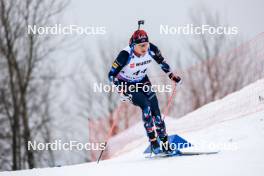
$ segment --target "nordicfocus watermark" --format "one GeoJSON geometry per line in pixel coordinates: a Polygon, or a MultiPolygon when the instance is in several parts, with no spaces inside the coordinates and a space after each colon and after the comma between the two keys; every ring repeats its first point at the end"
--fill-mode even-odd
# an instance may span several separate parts
{"type": "Polygon", "coordinates": [[[160,149],[163,150],[163,148],[167,150],[170,148],[172,150],[176,150],[191,147],[196,147],[194,148],[198,149],[202,151],[211,150],[232,151],[237,151],[239,148],[238,144],[234,142],[217,142],[219,143],[213,142],[209,143],[201,142],[194,145],[196,146],[194,146],[190,143],[186,142],[187,143],[163,143],[161,140],[160,142],[160,149]]]}
{"type": "Polygon", "coordinates": [[[238,27],[234,26],[213,26],[205,24],[200,26],[196,26],[192,24],[188,24],[180,26],[161,25],[160,26],[159,30],[161,35],[176,35],[180,34],[187,35],[199,35],[203,34],[218,35],[224,35],[222,34],[229,35],[237,35],[238,33],[238,27]]]}
{"type": "Polygon", "coordinates": [[[93,150],[102,151],[100,150],[105,150],[105,143],[82,143],[78,141],[73,141],[63,142],[60,140],[54,140],[53,142],[47,143],[33,141],[28,141],[27,149],[30,150],[36,150],[41,151],[45,150],[47,151],[49,150],[58,151],[65,150],[63,151],[80,150],[78,151],[85,150],[89,151],[93,150]]]}
{"type": "Polygon", "coordinates": [[[163,93],[172,92],[173,88],[174,87],[170,84],[157,85],[155,84],[152,85],[140,83],[130,84],[126,82],[122,82],[118,85],[110,84],[112,85],[100,83],[94,83],[93,86],[93,91],[96,92],[102,93],[103,92],[109,93],[110,92],[117,92],[121,90],[125,92],[136,92],[140,91],[147,92],[158,92],[163,93]]]}
{"type": "Polygon", "coordinates": [[[104,26],[86,26],[70,25],[64,26],[60,24],[56,24],[52,26],[42,26],[32,25],[28,25],[27,32],[28,34],[39,35],[102,35],[106,34],[106,27],[104,26]]]}

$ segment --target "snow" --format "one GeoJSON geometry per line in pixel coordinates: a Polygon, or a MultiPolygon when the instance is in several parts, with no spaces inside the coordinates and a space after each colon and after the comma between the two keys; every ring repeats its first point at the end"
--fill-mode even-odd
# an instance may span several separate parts
{"type": "Polygon", "coordinates": [[[146,159],[142,153],[147,145],[147,140],[143,128],[142,123],[137,124],[133,127],[125,131],[121,134],[111,139],[109,143],[109,149],[114,149],[109,160],[102,161],[98,165],[95,162],[76,165],[52,168],[36,169],[19,171],[5,172],[0,173],[1,176],[53,176],[62,175],[66,176],[85,175],[113,175],[118,176],[129,175],[157,175],[157,176],[170,174],[177,175],[194,175],[201,176],[214,175],[218,176],[229,175],[237,175],[241,176],[246,175],[262,176],[264,172],[264,101],[260,98],[264,96],[264,78],[220,100],[208,104],[178,120],[171,118],[165,118],[169,134],[178,134],[192,143],[195,146],[186,150],[199,151],[220,150],[219,154],[192,156],[185,156],[168,158],[152,159],[146,159]],[[123,146],[119,146],[120,142],[123,146]],[[126,140],[125,145],[123,141],[126,140]],[[118,152],[116,148],[120,149],[118,152]]]}

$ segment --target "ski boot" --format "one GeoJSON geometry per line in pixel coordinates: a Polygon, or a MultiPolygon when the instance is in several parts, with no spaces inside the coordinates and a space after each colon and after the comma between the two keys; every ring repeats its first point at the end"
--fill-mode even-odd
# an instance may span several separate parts
{"type": "Polygon", "coordinates": [[[161,146],[162,150],[165,154],[173,154],[174,152],[174,150],[172,150],[170,144],[168,140],[168,136],[167,135],[163,137],[160,137],[161,142],[161,146]]]}
{"type": "Polygon", "coordinates": [[[161,151],[160,146],[158,141],[155,137],[154,139],[151,139],[150,142],[151,152],[155,154],[156,155],[160,154],[161,152],[162,154],[162,149],[161,151]]]}

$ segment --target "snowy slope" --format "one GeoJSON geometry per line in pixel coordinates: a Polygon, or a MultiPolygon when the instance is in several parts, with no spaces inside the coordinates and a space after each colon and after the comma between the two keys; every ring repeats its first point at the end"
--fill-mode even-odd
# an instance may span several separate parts
{"type": "Polygon", "coordinates": [[[213,155],[187,156],[158,159],[153,160],[144,158],[142,153],[147,145],[147,140],[144,136],[143,128],[141,122],[130,129],[117,136],[110,141],[110,149],[120,148],[120,151],[112,153],[112,159],[103,161],[99,164],[91,163],[54,168],[39,169],[11,172],[2,172],[0,175],[9,176],[16,175],[27,176],[48,176],[63,175],[67,176],[98,175],[155,175],[159,176],[164,174],[166,175],[174,173],[173,175],[217,175],[221,176],[226,175],[240,175],[238,176],[249,175],[260,176],[264,175],[264,100],[261,99],[264,97],[264,78],[251,85],[218,101],[208,104],[178,120],[170,118],[166,119],[168,130],[170,134],[176,133],[185,138],[196,146],[192,148],[188,150],[210,150],[221,149],[220,153],[213,155]],[[131,139],[126,145],[118,146],[126,138],[131,139]],[[131,138],[128,136],[135,136],[136,133],[137,138],[131,138]]]}

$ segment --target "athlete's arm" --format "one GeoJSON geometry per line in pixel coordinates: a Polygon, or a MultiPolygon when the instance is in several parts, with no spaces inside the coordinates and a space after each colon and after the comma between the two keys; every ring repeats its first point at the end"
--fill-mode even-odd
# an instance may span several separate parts
{"type": "Polygon", "coordinates": [[[118,54],[118,55],[114,62],[113,63],[110,71],[108,75],[108,77],[109,81],[114,83],[114,79],[127,63],[129,57],[129,53],[127,51],[123,50],[118,54]]]}
{"type": "Polygon", "coordinates": [[[153,45],[155,44],[150,43],[150,53],[154,60],[159,64],[161,68],[169,77],[169,78],[177,83],[179,83],[181,80],[182,79],[178,76],[173,74],[171,71],[170,67],[166,62],[160,51],[157,46],[153,45]]]}
{"type": "Polygon", "coordinates": [[[170,71],[170,67],[166,62],[160,51],[157,46],[153,45],[155,44],[150,43],[150,52],[152,53],[150,53],[154,60],[159,64],[161,68],[165,73],[169,73],[170,71]]]}

